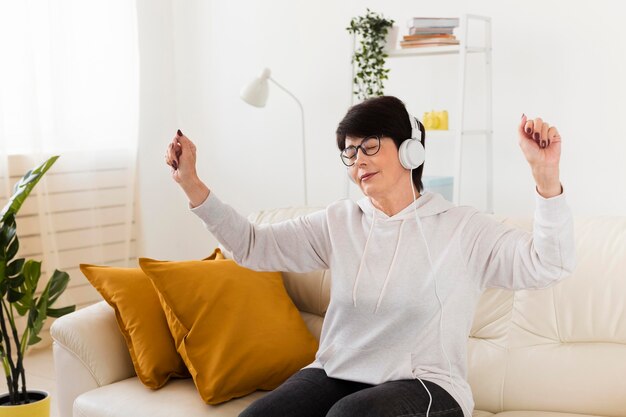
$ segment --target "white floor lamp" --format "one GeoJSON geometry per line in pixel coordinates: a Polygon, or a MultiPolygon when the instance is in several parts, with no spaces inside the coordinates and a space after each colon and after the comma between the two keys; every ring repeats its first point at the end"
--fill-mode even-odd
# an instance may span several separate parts
{"type": "Polygon", "coordinates": [[[298,99],[289,91],[284,87],[278,83],[270,76],[271,72],[268,68],[265,68],[260,75],[242,88],[240,92],[240,97],[247,103],[256,107],[264,107],[267,101],[269,91],[268,84],[268,80],[273,82],[277,86],[284,91],[295,100],[299,107],[301,112],[302,130],[302,155],[303,175],[304,197],[304,203],[306,207],[308,204],[308,198],[306,172],[307,174],[306,163],[305,136],[304,113],[302,105],[298,99]]]}

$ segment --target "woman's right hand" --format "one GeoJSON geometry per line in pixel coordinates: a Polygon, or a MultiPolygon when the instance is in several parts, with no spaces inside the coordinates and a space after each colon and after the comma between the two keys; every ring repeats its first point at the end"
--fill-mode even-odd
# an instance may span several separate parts
{"type": "Polygon", "coordinates": [[[165,158],[166,163],[171,167],[171,174],[174,181],[178,183],[188,196],[191,206],[195,207],[199,205],[205,200],[209,193],[208,187],[200,181],[196,169],[196,147],[191,140],[184,136],[179,129],[177,134],[167,148],[165,158]]]}
{"type": "Polygon", "coordinates": [[[197,180],[196,163],[196,148],[192,141],[185,137],[179,129],[178,133],[169,144],[166,151],[165,159],[167,164],[170,165],[172,178],[180,185],[191,183],[197,180]]]}

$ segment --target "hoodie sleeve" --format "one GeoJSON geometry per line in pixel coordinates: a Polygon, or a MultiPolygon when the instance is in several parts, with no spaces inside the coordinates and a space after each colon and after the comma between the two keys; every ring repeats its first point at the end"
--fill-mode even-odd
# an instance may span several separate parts
{"type": "Polygon", "coordinates": [[[239,264],[250,269],[261,271],[307,272],[329,268],[329,259],[328,250],[330,243],[325,209],[297,218],[271,224],[255,225],[219,199],[211,190],[203,204],[189,209],[202,220],[205,226],[227,250],[231,252],[235,261],[239,264]]]}
{"type": "Polygon", "coordinates": [[[568,206],[563,192],[557,196],[549,198],[542,197],[535,188],[535,198],[536,204],[532,233],[503,224],[487,214],[476,212],[472,213],[461,234],[461,249],[470,274],[478,280],[482,289],[490,287],[502,288],[512,290],[545,288],[568,276],[574,271],[576,260],[572,213],[568,206]]]}

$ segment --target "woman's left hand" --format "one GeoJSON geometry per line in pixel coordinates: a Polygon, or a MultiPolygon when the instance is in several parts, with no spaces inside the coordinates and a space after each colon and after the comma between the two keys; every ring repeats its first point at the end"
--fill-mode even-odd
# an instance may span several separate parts
{"type": "Polygon", "coordinates": [[[561,193],[561,188],[559,176],[559,166],[561,151],[561,137],[556,127],[551,126],[540,118],[528,120],[525,114],[523,115],[518,129],[519,137],[519,145],[531,167],[533,175],[535,179],[539,193],[545,197],[551,197],[561,193]]]}
{"type": "Polygon", "coordinates": [[[560,159],[561,149],[561,138],[556,126],[551,126],[540,118],[528,120],[524,114],[519,127],[519,144],[523,152],[531,167],[545,167],[554,166],[558,167],[560,159]]]}

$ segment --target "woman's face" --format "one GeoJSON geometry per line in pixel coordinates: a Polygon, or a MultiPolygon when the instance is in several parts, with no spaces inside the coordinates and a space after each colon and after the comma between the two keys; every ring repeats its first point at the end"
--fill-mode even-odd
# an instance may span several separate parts
{"type": "MultiPolygon", "coordinates": [[[[376,199],[387,198],[394,193],[397,188],[403,184],[408,187],[410,183],[410,171],[404,168],[401,164],[398,157],[398,150],[393,140],[388,137],[382,137],[380,143],[380,148],[378,152],[371,156],[365,155],[360,148],[356,155],[354,164],[348,168],[348,173],[353,180],[360,188],[365,195],[376,199]]],[[[364,139],[347,136],[345,143],[346,147],[353,145],[358,147],[364,139]]]]}

